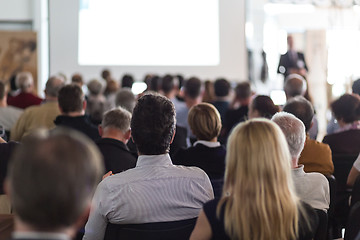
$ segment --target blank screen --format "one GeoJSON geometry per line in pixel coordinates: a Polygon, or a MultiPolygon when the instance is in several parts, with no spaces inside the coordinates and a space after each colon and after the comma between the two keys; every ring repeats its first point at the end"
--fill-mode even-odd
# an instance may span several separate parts
{"type": "Polygon", "coordinates": [[[220,64],[219,35],[219,0],[80,0],[78,48],[78,65],[116,65],[139,66],[215,66],[220,64]]]}

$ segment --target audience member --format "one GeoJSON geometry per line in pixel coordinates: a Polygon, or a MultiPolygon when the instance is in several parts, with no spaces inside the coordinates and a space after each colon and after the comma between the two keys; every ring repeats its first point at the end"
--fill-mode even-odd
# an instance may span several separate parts
{"type": "Polygon", "coordinates": [[[291,159],[292,177],[295,185],[295,189],[300,199],[314,208],[326,211],[329,207],[330,201],[330,194],[328,181],[324,175],[315,172],[311,173],[305,173],[303,165],[299,165],[298,162],[300,155],[304,147],[306,137],[305,132],[305,127],[303,122],[290,113],[282,112],[276,114],[271,118],[282,130],[286,138],[289,148],[291,159]]]}
{"type": "Polygon", "coordinates": [[[44,92],[45,94],[45,101],[41,105],[37,106],[32,106],[26,109],[22,115],[21,115],[16,123],[11,130],[10,135],[10,139],[16,141],[21,141],[23,137],[29,134],[36,129],[41,128],[51,129],[55,127],[54,121],[60,113],[58,106],[58,95],[60,90],[64,85],[64,81],[62,78],[55,76],[51,76],[46,83],[44,92]]]}
{"type": "Polygon", "coordinates": [[[347,185],[350,187],[352,187],[354,184],[357,178],[360,174],[360,152],[357,158],[353,164],[353,165],[348,176],[347,181],[347,185]]]}
{"type": "Polygon", "coordinates": [[[6,131],[10,132],[11,129],[18,119],[23,112],[23,110],[19,108],[16,108],[12,106],[8,106],[7,101],[7,96],[6,85],[2,82],[0,82],[0,124],[3,128],[6,131]]]}
{"type": "Polygon", "coordinates": [[[99,133],[102,138],[95,141],[95,142],[99,148],[104,158],[105,168],[105,172],[111,171],[115,174],[126,170],[135,167],[136,163],[136,158],[130,152],[126,145],[129,140],[131,136],[130,124],[131,118],[131,113],[124,109],[120,107],[107,111],[104,115],[101,125],[99,125],[99,133]]]}
{"type": "Polygon", "coordinates": [[[91,122],[85,114],[86,105],[86,101],[83,93],[81,89],[78,85],[74,84],[70,84],[65,86],[60,89],[58,99],[61,115],[57,116],[54,122],[56,126],[61,126],[71,128],[79,131],[83,133],[93,140],[100,138],[97,127],[91,123],[91,122]]]}
{"type": "Polygon", "coordinates": [[[308,133],[310,128],[313,123],[314,110],[311,103],[301,96],[298,96],[291,99],[287,102],[283,108],[283,111],[290,113],[294,115],[302,121],[305,126],[306,136],[305,145],[299,159],[299,164],[304,165],[304,171],[308,173],[309,172],[318,172],[328,176],[333,174],[334,170],[334,166],[332,160],[331,150],[329,145],[319,142],[310,138],[308,133]]]}
{"type": "MultiPolygon", "coordinates": [[[[197,78],[196,77],[192,77],[185,82],[184,91],[184,98],[186,106],[186,108],[182,108],[176,112],[177,125],[187,128],[187,134],[188,138],[192,138],[193,136],[187,120],[188,118],[188,112],[191,107],[196,105],[202,102],[202,85],[201,81],[197,78]]],[[[190,141],[189,140],[188,145],[190,145],[190,141]]]]}
{"type": "Polygon", "coordinates": [[[259,95],[252,99],[252,100],[249,105],[249,109],[248,114],[249,119],[256,118],[264,118],[271,119],[272,116],[280,110],[279,107],[274,104],[272,100],[269,96],[261,95],[259,95]]]}
{"type": "Polygon", "coordinates": [[[121,88],[129,88],[131,89],[134,82],[134,80],[133,76],[129,74],[126,74],[122,77],[121,82],[121,88]]]}
{"type": "Polygon", "coordinates": [[[352,86],[352,90],[353,94],[355,94],[360,95],[360,79],[357,79],[357,80],[353,82],[352,86]]]}
{"type": "Polygon", "coordinates": [[[124,108],[131,113],[132,113],[136,103],[136,99],[135,96],[132,91],[128,88],[122,88],[117,92],[115,100],[115,106],[117,107],[121,106],[120,107],[124,108]]]}
{"type": "Polygon", "coordinates": [[[212,103],[216,108],[219,112],[221,117],[222,123],[224,122],[225,114],[229,107],[229,96],[231,88],[230,84],[226,79],[222,78],[215,80],[214,85],[215,101],[212,103]]]}
{"type": "Polygon", "coordinates": [[[78,73],[76,73],[72,75],[71,79],[71,83],[78,84],[81,88],[84,84],[84,83],[82,75],[78,73]]]}
{"type": "Polygon", "coordinates": [[[329,144],[332,154],[352,154],[357,155],[360,151],[360,144],[354,144],[354,143],[360,143],[360,97],[359,95],[344,94],[339,98],[332,103],[331,106],[332,111],[339,125],[340,129],[335,133],[327,135],[323,138],[323,143],[329,144]]]}
{"type": "Polygon", "coordinates": [[[213,103],[215,100],[215,96],[214,83],[212,81],[208,80],[207,79],[204,83],[204,87],[203,100],[201,101],[208,103],[213,103]]]}
{"type": "MultiPolygon", "coordinates": [[[[308,100],[308,101],[312,102],[311,98],[308,92],[307,83],[305,78],[298,74],[290,74],[285,78],[284,89],[286,96],[287,100],[289,100],[294,97],[298,96],[302,96],[308,100]]],[[[312,122],[313,122],[312,126],[308,132],[311,139],[315,139],[316,140],[318,133],[318,121],[316,115],[317,114],[314,114],[312,122]]]]}
{"type": "Polygon", "coordinates": [[[102,79],[106,82],[112,79],[111,73],[109,69],[103,69],[101,73],[101,75],[102,79]]]}
{"type": "MultiPolygon", "coordinates": [[[[102,120],[103,113],[107,110],[109,109],[109,105],[104,95],[103,94],[103,87],[100,81],[93,79],[87,85],[87,87],[89,91],[89,93],[86,100],[87,104],[85,113],[89,115],[90,116],[90,120],[96,125],[100,124],[102,120]]],[[[110,79],[108,82],[111,81],[110,79]]]]}
{"type": "Polygon", "coordinates": [[[104,91],[104,95],[106,98],[109,109],[115,108],[115,103],[116,93],[118,92],[119,88],[119,87],[118,83],[114,80],[109,80],[106,84],[105,90],[104,91]]]}
{"type": "Polygon", "coordinates": [[[10,164],[8,179],[6,186],[15,214],[15,231],[12,239],[31,240],[49,239],[56,240],[69,240],[73,238],[77,230],[84,222],[90,209],[91,198],[103,171],[100,155],[93,143],[81,135],[72,131],[54,131],[48,136],[38,134],[26,140],[13,157],[10,164]]]}
{"type": "Polygon", "coordinates": [[[186,108],[186,106],[184,102],[177,99],[176,96],[178,95],[179,89],[179,84],[177,79],[171,75],[167,74],[169,75],[165,75],[162,79],[162,84],[161,88],[164,95],[172,101],[175,107],[176,112],[181,111],[181,108],[186,108]]]}
{"type": "Polygon", "coordinates": [[[20,89],[20,93],[18,95],[14,96],[9,96],[7,100],[8,105],[9,105],[23,109],[33,105],[37,105],[41,104],[42,100],[42,99],[37,96],[33,94],[34,88],[33,77],[31,73],[29,72],[21,72],[17,74],[16,79],[16,86],[20,89]]]}
{"type": "Polygon", "coordinates": [[[98,186],[93,201],[93,208],[85,228],[84,240],[93,239],[103,239],[105,230],[108,222],[117,224],[162,222],[182,220],[196,217],[204,203],[213,198],[213,192],[208,176],[200,169],[194,167],[190,168],[173,165],[167,153],[174,135],[175,125],[175,110],[173,104],[165,97],[158,95],[145,95],[139,99],[133,113],[131,123],[132,137],[139,151],[139,156],[136,167],[104,179],[98,186]]]}
{"type": "Polygon", "coordinates": [[[240,122],[245,121],[247,118],[252,92],[251,93],[251,88],[249,82],[242,82],[237,85],[235,89],[235,97],[233,101],[230,105],[230,107],[227,111],[225,115],[225,119],[223,128],[225,136],[228,136],[231,130],[234,126],[240,122]]]}
{"type": "Polygon", "coordinates": [[[0,189],[0,214],[10,214],[11,212],[11,206],[10,201],[4,190],[4,182],[7,175],[7,171],[9,162],[12,155],[15,151],[19,144],[19,143],[11,141],[7,143],[7,142],[0,138],[0,189]]]}
{"type": "Polygon", "coordinates": [[[221,122],[220,115],[216,108],[212,105],[207,103],[201,103],[194,106],[189,110],[188,120],[191,130],[196,137],[197,141],[193,145],[193,146],[187,149],[182,149],[174,156],[174,164],[189,166],[196,166],[202,169],[206,172],[210,179],[223,179],[225,168],[225,161],[226,149],[217,141],[221,130],[221,122]]]}
{"type": "Polygon", "coordinates": [[[195,228],[190,238],[191,240],[204,239],[312,239],[318,224],[317,215],[311,207],[299,201],[293,189],[293,184],[290,175],[290,155],[284,136],[279,128],[273,123],[266,119],[255,119],[237,125],[229,137],[227,148],[225,180],[222,198],[206,203],[198,218],[195,228]]]}

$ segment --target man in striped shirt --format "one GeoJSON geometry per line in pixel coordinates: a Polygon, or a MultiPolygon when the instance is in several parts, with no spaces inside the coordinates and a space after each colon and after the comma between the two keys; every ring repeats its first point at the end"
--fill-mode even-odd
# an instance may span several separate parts
{"type": "Polygon", "coordinates": [[[173,165],[168,153],[175,131],[175,111],[174,106],[170,100],[163,96],[147,94],[140,98],[133,112],[131,123],[132,137],[138,150],[139,156],[136,167],[106,178],[99,184],[93,199],[93,207],[86,225],[84,239],[103,239],[106,227],[108,222],[115,224],[128,224],[175,221],[197,217],[203,204],[214,197],[210,180],[204,171],[196,167],[186,167],[173,165]]]}

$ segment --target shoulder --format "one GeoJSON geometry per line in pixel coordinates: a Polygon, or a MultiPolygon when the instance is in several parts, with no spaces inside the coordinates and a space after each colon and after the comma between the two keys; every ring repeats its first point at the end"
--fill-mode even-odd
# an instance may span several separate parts
{"type": "Polygon", "coordinates": [[[306,142],[305,146],[313,148],[316,148],[316,151],[327,151],[331,153],[330,146],[328,144],[321,142],[308,138],[307,140],[306,138],[306,142]]]}

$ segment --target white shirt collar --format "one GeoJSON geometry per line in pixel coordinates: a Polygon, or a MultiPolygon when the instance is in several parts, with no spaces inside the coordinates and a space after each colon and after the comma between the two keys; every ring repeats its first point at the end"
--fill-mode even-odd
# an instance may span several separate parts
{"type": "Polygon", "coordinates": [[[172,165],[172,162],[170,157],[168,153],[164,154],[156,155],[142,155],[138,156],[136,167],[143,166],[155,166],[172,165]]]}
{"type": "Polygon", "coordinates": [[[213,148],[221,146],[220,142],[213,142],[201,140],[196,141],[193,145],[194,146],[196,146],[197,144],[201,144],[206,146],[210,148],[213,148]]]}

